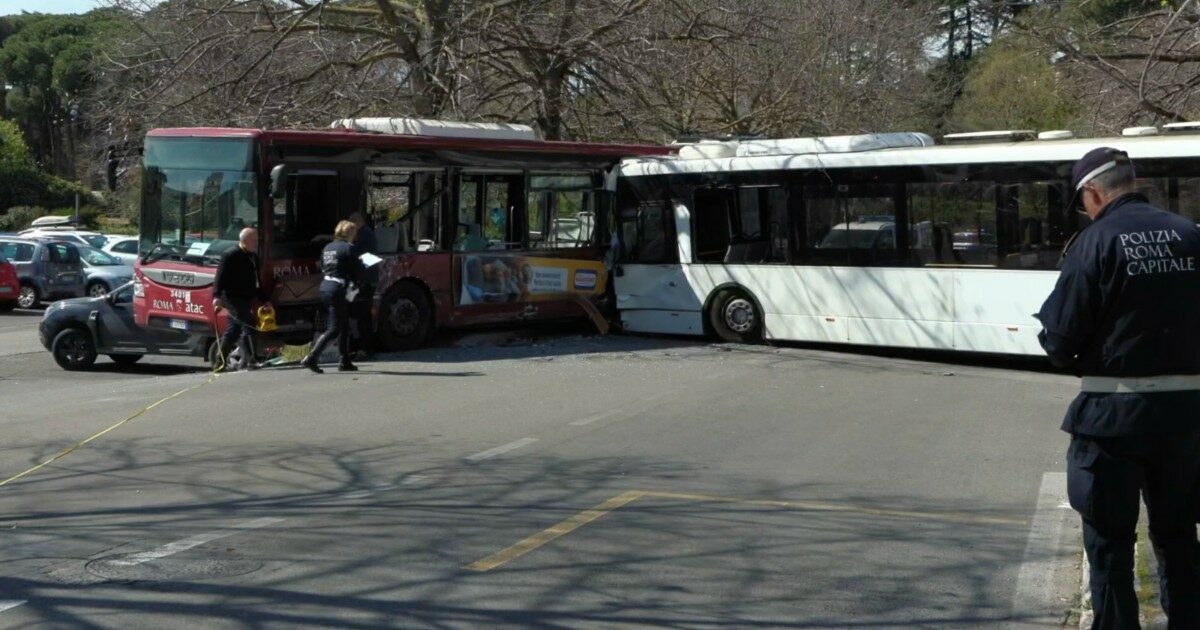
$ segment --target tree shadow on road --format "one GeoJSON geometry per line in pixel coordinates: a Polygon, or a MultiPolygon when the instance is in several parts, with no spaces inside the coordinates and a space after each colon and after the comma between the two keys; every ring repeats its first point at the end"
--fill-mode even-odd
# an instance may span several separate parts
{"type": "Polygon", "coordinates": [[[196,447],[145,439],[106,442],[0,492],[0,599],[29,600],[15,612],[43,624],[86,627],[128,624],[163,627],[208,625],[435,628],[500,626],[554,628],[634,626],[739,628],[746,627],[894,627],[998,624],[1009,618],[1003,585],[1023,559],[1028,506],[994,506],[925,497],[873,496],[861,488],[814,484],[784,485],[762,479],[723,476],[717,489],[697,465],[630,457],[561,458],[540,454],[468,464],[431,455],[433,444],[418,441],[383,446],[270,444],[196,447]],[[255,560],[263,567],[247,575],[177,580],[165,574],[112,582],[85,570],[87,562],[141,552],[186,537],[264,516],[285,519],[271,528],[245,532],[177,554],[178,561],[255,560]],[[734,487],[738,498],[806,502],[807,507],[650,496],[635,501],[487,572],[472,571],[465,566],[630,490],[710,494],[734,487]]]}

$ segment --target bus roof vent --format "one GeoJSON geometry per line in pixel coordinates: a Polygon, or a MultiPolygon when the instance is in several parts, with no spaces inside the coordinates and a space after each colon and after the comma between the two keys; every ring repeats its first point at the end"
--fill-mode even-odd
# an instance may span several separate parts
{"type": "Polygon", "coordinates": [[[1126,137],[1147,136],[1155,136],[1160,134],[1158,128],[1151,126],[1144,126],[1142,127],[1130,127],[1122,130],[1121,135],[1126,137]]]}
{"type": "Polygon", "coordinates": [[[1194,121],[1190,122],[1181,122],[1166,124],[1162,127],[1163,131],[1170,133],[1200,133],[1200,121],[1194,121]]]}
{"type": "Polygon", "coordinates": [[[1074,132],[1067,130],[1052,130],[1050,131],[1045,131],[1038,133],[1037,138],[1039,140],[1059,140],[1074,139],[1074,132]]]}
{"type": "Polygon", "coordinates": [[[923,133],[901,132],[838,136],[741,141],[737,146],[736,156],[742,157],[834,153],[849,153],[899,148],[911,148],[935,145],[933,138],[923,133]]]}
{"type": "Polygon", "coordinates": [[[943,136],[943,140],[949,144],[960,144],[990,142],[1001,142],[1006,141],[1015,142],[1034,139],[1036,135],[1035,130],[999,130],[995,131],[972,132],[948,134],[943,136]]]}
{"type": "Polygon", "coordinates": [[[679,154],[679,159],[689,160],[700,159],[717,159],[734,157],[738,151],[738,143],[734,141],[702,141],[694,143],[680,145],[679,154]]]}
{"type": "Polygon", "coordinates": [[[381,134],[491,139],[498,140],[539,140],[534,129],[527,125],[500,123],[484,123],[405,118],[396,118],[362,118],[340,119],[333,122],[329,128],[381,134]]]}

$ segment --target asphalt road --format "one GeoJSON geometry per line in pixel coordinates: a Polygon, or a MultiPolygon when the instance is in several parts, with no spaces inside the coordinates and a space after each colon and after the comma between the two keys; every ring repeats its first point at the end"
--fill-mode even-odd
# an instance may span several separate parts
{"type": "Polygon", "coordinates": [[[211,379],[198,360],[159,357],[122,372],[102,359],[92,373],[63,373],[40,347],[26,350],[36,317],[0,316],[0,627],[316,627],[348,628],[597,627],[989,627],[1060,623],[1078,603],[1078,525],[1060,495],[1066,437],[1055,428],[1077,383],[1070,377],[992,361],[943,363],[920,356],[872,356],[819,349],[723,346],[688,340],[568,336],[521,345],[435,348],[366,363],[356,375],[278,368],[211,379]],[[110,428],[74,451],[13,481],[7,480],[110,428]]]}

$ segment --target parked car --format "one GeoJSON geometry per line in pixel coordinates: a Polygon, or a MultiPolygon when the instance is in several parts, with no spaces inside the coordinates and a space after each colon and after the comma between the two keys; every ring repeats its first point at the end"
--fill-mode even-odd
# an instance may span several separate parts
{"type": "Polygon", "coordinates": [[[124,262],[124,264],[132,266],[136,264],[139,251],[139,242],[138,238],[134,237],[114,235],[106,235],[106,241],[102,250],[116,257],[124,262]]]}
{"type": "Polygon", "coordinates": [[[104,354],[122,367],[132,366],[146,354],[170,354],[190,356],[204,356],[207,349],[214,346],[212,339],[192,336],[180,331],[139,328],[134,319],[133,306],[134,283],[128,283],[101,297],[86,297],[57,301],[46,310],[38,327],[39,339],[45,348],[51,352],[57,364],[65,370],[82,370],[93,366],[99,354],[104,354]]]}
{"type": "Polygon", "coordinates": [[[13,310],[17,305],[18,296],[20,295],[20,284],[15,266],[4,257],[0,255],[0,312],[8,312],[13,310]]]}
{"type": "Polygon", "coordinates": [[[84,295],[84,270],[78,249],[73,244],[59,241],[47,241],[18,238],[0,238],[0,254],[16,266],[20,287],[17,305],[22,308],[32,308],[44,301],[64,297],[78,297],[84,295]]]}
{"type": "Polygon", "coordinates": [[[105,236],[97,232],[83,230],[69,226],[61,227],[34,227],[21,231],[18,235],[23,238],[48,238],[70,242],[74,244],[98,247],[102,247],[107,240],[105,236]]]}
{"type": "Polygon", "coordinates": [[[133,277],[133,267],[129,265],[112,255],[93,247],[87,246],[79,247],[81,259],[84,265],[86,294],[91,297],[103,296],[115,288],[131,281],[133,277]]]}

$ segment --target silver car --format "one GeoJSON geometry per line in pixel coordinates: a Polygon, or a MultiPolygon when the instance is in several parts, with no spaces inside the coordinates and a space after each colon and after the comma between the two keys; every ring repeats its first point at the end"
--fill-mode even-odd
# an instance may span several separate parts
{"type": "Polygon", "coordinates": [[[86,293],[89,297],[100,297],[121,286],[131,281],[134,273],[133,267],[125,263],[111,254],[89,246],[79,246],[80,257],[84,266],[86,293]]]}
{"type": "Polygon", "coordinates": [[[0,239],[0,255],[8,259],[16,268],[20,284],[19,308],[32,308],[41,302],[66,297],[79,297],[84,295],[84,270],[78,249],[72,243],[4,237],[0,239]]]}

